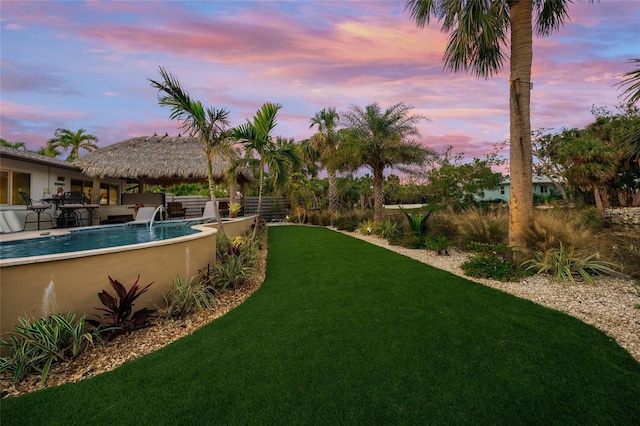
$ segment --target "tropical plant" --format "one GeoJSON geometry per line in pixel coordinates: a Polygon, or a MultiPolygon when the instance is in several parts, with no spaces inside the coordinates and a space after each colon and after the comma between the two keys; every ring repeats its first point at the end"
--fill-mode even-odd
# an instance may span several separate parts
{"type": "Polygon", "coordinates": [[[244,256],[230,256],[223,262],[217,262],[214,267],[214,287],[216,291],[223,292],[229,289],[237,289],[250,277],[253,271],[253,267],[249,266],[244,256]]]}
{"type": "Polygon", "coordinates": [[[481,243],[474,242],[470,244],[470,247],[475,253],[469,257],[466,261],[461,264],[461,268],[466,275],[477,278],[487,278],[502,281],[517,281],[526,273],[519,268],[515,258],[518,253],[514,248],[503,242],[481,243]]]}
{"type": "Polygon", "coordinates": [[[336,173],[339,163],[339,159],[336,154],[338,150],[340,142],[339,133],[337,129],[339,121],[339,115],[334,107],[329,107],[317,112],[311,120],[310,128],[317,126],[318,132],[311,137],[309,141],[309,146],[319,153],[318,160],[327,171],[328,181],[328,185],[329,210],[331,217],[331,225],[333,225],[333,219],[337,211],[339,198],[336,173]]]}
{"type": "Polygon", "coordinates": [[[25,151],[27,150],[26,143],[24,142],[10,142],[3,138],[0,138],[0,145],[16,149],[25,151]]]}
{"type": "Polygon", "coordinates": [[[371,235],[373,234],[375,229],[373,221],[368,219],[360,223],[358,227],[360,234],[365,235],[371,235]]]}
{"type": "Polygon", "coordinates": [[[215,305],[215,301],[213,293],[209,292],[201,280],[193,278],[185,281],[178,275],[174,280],[171,289],[163,296],[165,301],[165,307],[158,308],[158,315],[164,317],[183,317],[203,307],[210,308],[215,305]]]}
{"type": "Polygon", "coordinates": [[[436,252],[438,256],[439,255],[449,255],[448,248],[455,244],[445,236],[440,236],[436,237],[431,237],[426,239],[425,243],[425,247],[436,252]]]}
{"type": "Polygon", "coordinates": [[[551,249],[544,252],[536,252],[533,259],[525,261],[521,266],[526,266],[526,270],[533,271],[538,274],[544,273],[552,275],[556,282],[576,284],[575,277],[580,277],[587,283],[592,285],[596,284],[591,274],[600,275],[613,275],[617,274],[618,265],[608,262],[596,259],[596,254],[585,256],[576,255],[574,247],[566,249],[564,244],[560,243],[559,248],[551,249]]]}
{"type": "Polygon", "coordinates": [[[87,319],[87,322],[100,329],[100,331],[109,335],[113,336],[148,326],[155,311],[147,308],[143,308],[134,312],[133,308],[135,300],[148,290],[153,282],[140,289],[138,284],[140,278],[139,274],[136,280],[128,291],[119,281],[112,279],[109,275],[109,280],[112,287],[116,293],[115,297],[105,290],[97,294],[105,308],[95,308],[96,310],[105,312],[104,317],[98,316],[100,320],[87,319]]]}
{"type": "Polygon", "coordinates": [[[570,184],[585,190],[592,190],[598,210],[603,217],[604,209],[610,207],[606,187],[607,181],[616,175],[619,153],[614,150],[603,141],[586,132],[575,129],[563,131],[561,135],[556,136],[562,140],[557,154],[565,169],[564,174],[570,184]]]}
{"type": "Polygon", "coordinates": [[[346,128],[342,133],[343,137],[340,147],[340,156],[346,167],[355,170],[363,166],[369,168],[373,174],[374,200],[374,222],[378,223],[383,219],[384,211],[384,169],[400,165],[417,165],[423,163],[431,151],[411,139],[420,135],[416,125],[427,118],[423,116],[411,114],[412,107],[402,103],[395,104],[383,111],[376,102],[363,108],[359,106],[353,106],[347,111],[341,114],[341,122],[346,128]]]}
{"type": "MultiPolygon", "coordinates": [[[[292,142],[281,140],[278,144],[274,140],[272,133],[277,124],[277,114],[282,105],[266,102],[257,112],[252,121],[248,120],[243,124],[233,129],[233,136],[244,145],[246,156],[252,158],[254,154],[258,156],[259,182],[257,217],[261,218],[263,200],[265,169],[268,166],[270,176],[278,187],[282,187],[289,180],[291,171],[302,164],[297,150],[292,142]]],[[[256,225],[251,241],[255,241],[258,228],[256,225]]]]}
{"type": "Polygon", "coordinates": [[[26,375],[36,372],[41,374],[41,385],[45,382],[48,376],[52,365],[58,362],[74,358],[88,348],[98,337],[85,329],[85,315],[77,320],[74,312],[70,312],[65,316],[58,313],[31,322],[23,317],[18,319],[19,324],[15,326],[7,341],[0,339],[0,347],[5,349],[8,353],[0,359],[0,373],[8,372],[12,374],[13,383],[21,381],[26,375]]]}
{"type": "MultiPolygon", "coordinates": [[[[210,195],[216,217],[220,217],[216,197],[212,160],[214,156],[219,155],[227,159],[233,158],[234,154],[230,140],[229,119],[229,111],[223,108],[219,109],[209,107],[205,108],[200,101],[193,100],[187,91],[183,90],[177,78],[162,67],[158,68],[163,81],[157,81],[149,79],[151,86],[163,94],[159,95],[158,102],[160,106],[167,106],[171,108],[170,119],[180,121],[182,129],[193,137],[197,138],[201,143],[203,151],[207,159],[207,177],[210,195]]],[[[221,220],[217,223],[222,233],[226,235],[226,231],[221,220]]]]}
{"type": "Polygon", "coordinates": [[[409,10],[411,18],[420,29],[429,23],[432,15],[442,22],[442,31],[450,33],[444,56],[444,62],[453,72],[472,71],[479,77],[491,77],[501,70],[503,62],[508,58],[510,66],[509,84],[510,88],[510,177],[509,244],[519,248],[525,248],[524,232],[533,214],[531,124],[530,113],[531,77],[533,42],[533,15],[536,17],[535,30],[538,36],[548,36],[560,28],[568,16],[567,7],[571,0],[497,0],[489,1],[439,0],[406,0],[405,7],[409,10]],[[504,49],[510,43],[510,55],[505,55],[504,49]]]}
{"type": "Polygon", "coordinates": [[[399,223],[388,218],[387,218],[382,221],[378,223],[376,230],[375,228],[375,233],[383,238],[387,239],[391,237],[400,233],[401,232],[401,228],[399,223]]]}
{"type": "Polygon", "coordinates": [[[228,204],[230,216],[232,217],[236,217],[239,212],[242,208],[242,204],[240,202],[234,201],[228,204]]]}
{"type": "Polygon", "coordinates": [[[623,80],[617,85],[620,87],[628,86],[620,96],[624,99],[623,100],[629,103],[637,103],[640,99],[640,58],[636,58],[629,61],[636,64],[636,69],[623,74],[623,80]]]}
{"type": "Polygon", "coordinates": [[[502,282],[513,281],[517,281],[521,276],[516,263],[509,259],[505,259],[490,255],[482,254],[473,254],[460,265],[465,275],[476,278],[494,279],[502,282]]]}
{"type": "Polygon", "coordinates": [[[427,221],[433,212],[433,210],[429,208],[422,214],[418,214],[414,215],[408,212],[400,206],[400,209],[403,213],[407,219],[411,233],[416,237],[423,237],[426,235],[428,227],[427,226],[427,221]]]}
{"type": "Polygon", "coordinates": [[[71,162],[78,158],[80,149],[90,152],[98,148],[96,144],[98,142],[98,138],[92,134],[84,133],[87,131],[82,128],[75,132],[67,129],[57,128],[54,134],[54,138],[50,139],[47,143],[48,152],[55,152],[56,148],[61,148],[66,151],[70,149],[70,151],[66,161],[71,162]]]}

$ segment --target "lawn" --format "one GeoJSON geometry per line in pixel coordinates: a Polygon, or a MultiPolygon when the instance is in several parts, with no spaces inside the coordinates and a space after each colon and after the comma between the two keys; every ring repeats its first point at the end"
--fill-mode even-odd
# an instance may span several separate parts
{"type": "Polygon", "coordinates": [[[92,379],[1,401],[2,425],[27,424],[87,425],[302,424],[595,424],[640,425],[640,364],[602,332],[571,317],[450,274],[348,236],[322,228],[288,226],[270,228],[267,276],[263,286],[241,306],[200,330],[156,352],[92,379]]]}

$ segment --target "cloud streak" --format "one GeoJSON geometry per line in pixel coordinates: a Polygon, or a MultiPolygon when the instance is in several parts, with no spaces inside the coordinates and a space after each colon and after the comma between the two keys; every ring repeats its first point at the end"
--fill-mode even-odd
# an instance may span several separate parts
{"type": "MultiPolygon", "coordinates": [[[[208,105],[229,108],[234,125],[252,116],[265,100],[284,104],[276,133],[297,139],[310,137],[309,118],[323,107],[335,106],[340,110],[377,101],[383,108],[404,101],[432,120],[421,125],[422,142],[439,150],[452,143],[457,151],[476,156],[491,151],[494,144],[508,138],[508,66],[495,78],[483,81],[466,74],[451,74],[441,63],[447,38],[437,23],[419,31],[397,1],[327,2],[281,1],[241,2],[152,2],[126,1],[111,2],[3,1],[1,69],[2,75],[2,138],[25,141],[33,149],[44,145],[57,127],[84,128],[100,137],[101,146],[143,134],[178,133],[178,124],[168,121],[169,111],[157,105],[157,93],[149,86],[148,78],[159,78],[158,67],[162,66],[177,76],[185,89],[208,105]]],[[[534,40],[532,127],[578,127],[589,123],[591,104],[615,106],[618,93],[613,86],[628,69],[627,60],[637,54],[637,36],[640,32],[640,12],[634,1],[619,1],[602,4],[574,3],[569,10],[571,21],[549,38],[534,40]]]]}

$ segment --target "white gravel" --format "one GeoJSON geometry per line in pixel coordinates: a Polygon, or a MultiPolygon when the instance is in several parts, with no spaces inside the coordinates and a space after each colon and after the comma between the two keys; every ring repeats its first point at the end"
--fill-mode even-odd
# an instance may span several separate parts
{"type": "Polygon", "coordinates": [[[598,328],[614,339],[636,359],[640,362],[640,286],[630,279],[607,277],[596,277],[596,286],[580,283],[573,285],[564,285],[557,283],[544,275],[536,275],[517,282],[506,283],[488,279],[471,278],[464,275],[460,267],[469,254],[453,250],[449,250],[450,256],[437,256],[434,251],[411,249],[389,245],[388,241],[377,236],[371,236],[350,232],[342,232],[346,235],[352,236],[411,258],[482,284],[534,302],[541,305],[564,312],[598,328]]]}

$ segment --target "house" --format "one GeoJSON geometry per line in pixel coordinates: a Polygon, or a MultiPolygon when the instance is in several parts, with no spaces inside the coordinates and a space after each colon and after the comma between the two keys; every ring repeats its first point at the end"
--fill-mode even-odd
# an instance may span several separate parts
{"type": "MultiPolygon", "coordinates": [[[[484,190],[484,197],[475,197],[477,201],[494,201],[498,200],[508,202],[510,195],[510,180],[508,175],[499,185],[497,188],[490,190],[484,190]]],[[[557,190],[552,181],[546,176],[533,175],[532,182],[532,190],[533,194],[543,197],[547,197],[558,191],[557,190]]]]}
{"type": "MultiPolygon", "coordinates": [[[[19,221],[23,224],[28,213],[20,192],[25,192],[31,199],[38,200],[50,198],[58,192],[58,188],[62,188],[64,192],[77,191],[84,193],[86,198],[92,200],[98,200],[92,196],[93,186],[93,178],[83,173],[80,168],[68,162],[38,154],[34,152],[0,146],[0,211],[13,210],[19,221]]],[[[119,179],[104,179],[100,181],[99,192],[99,203],[101,207],[116,206],[120,205],[120,194],[125,192],[127,181],[119,179]]],[[[51,222],[42,221],[42,228],[51,227],[51,222]]],[[[36,229],[37,223],[29,223],[26,229],[36,229]]],[[[53,210],[46,213],[54,214],[53,210]]]]}

